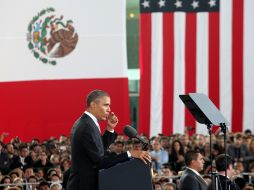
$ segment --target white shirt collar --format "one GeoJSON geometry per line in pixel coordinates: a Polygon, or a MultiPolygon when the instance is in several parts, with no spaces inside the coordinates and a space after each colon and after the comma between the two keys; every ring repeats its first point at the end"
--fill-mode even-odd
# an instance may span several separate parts
{"type": "Polygon", "coordinates": [[[85,115],[86,114],[91,117],[91,118],[95,123],[99,128],[99,124],[97,119],[94,115],[87,111],[85,111],[85,115]]]}
{"type": "Polygon", "coordinates": [[[90,118],[91,116],[91,118],[97,126],[99,129],[100,131],[100,128],[97,118],[89,112],[87,111],[85,111],[85,115],[86,113],[90,118]]]}
{"type": "Polygon", "coordinates": [[[198,172],[195,170],[189,167],[185,167],[189,169],[199,176],[200,176],[199,172],[198,172]]]}

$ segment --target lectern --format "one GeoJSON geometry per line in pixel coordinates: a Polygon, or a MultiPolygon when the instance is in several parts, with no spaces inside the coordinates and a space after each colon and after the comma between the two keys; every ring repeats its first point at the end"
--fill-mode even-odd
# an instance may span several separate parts
{"type": "Polygon", "coordinates": [[[141,160],[137,159],[131,159],[131,160],[121,163],[118,164],[108,169],[103,169],[99,171],[99,190],[152,190],[152,179],[150,166],[148,164],[144,164],[141,160]]]}

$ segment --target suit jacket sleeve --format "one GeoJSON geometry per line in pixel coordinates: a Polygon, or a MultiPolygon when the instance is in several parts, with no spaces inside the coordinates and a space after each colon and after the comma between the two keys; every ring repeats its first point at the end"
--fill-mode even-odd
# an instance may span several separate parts
{"type": "Polygon", "coordinates": [[[105,130],[105,131],[102,137],[103,141],[104,148],[106,151],[113,142],[114,144],[115,139],[116,139],[118,134],[116,132],[112,132],[114,133],[107,131],[109,130],[105,130]]]}
{"type": "Polygon", "coordinates": [[[181,184],[182,184],[181,189],[182,190],[198,190],[200,189],[199,185],[199,181],[198,183],[197,179],[190,175],[186,175],[181,184]]]}

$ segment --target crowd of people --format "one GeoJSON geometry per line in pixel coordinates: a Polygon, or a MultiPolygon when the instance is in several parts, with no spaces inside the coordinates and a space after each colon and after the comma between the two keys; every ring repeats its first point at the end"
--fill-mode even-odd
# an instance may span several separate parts
{"type": "MultiPolygon", "coordinates": [[[[66,180],[64,178],[68,173],[71,163],[71,143],[69,138],[62,134],[59,138],[53,138],[43,141],[34,138],[31,142],[22,142],[18,137],[14,138],[9,142],[4,143],[0,140],[0,189],[33,190],[44,190],[48,189],[55,190],[66,189],[66,180]]],[[[210,171],[217,171],[215,161],[220,154],[225,153],[223,134],[212,135],[212,155],[210,155],[210,140],[208,135],[195,134],[191,136],[184,134],[175,134],[170,136],[166,136],[160,134],[148,140],[145,136],[141,136],[150,144],[150,154],[152,158],[152,164],[153,188],[156,190],[174,190],[179,189],[179,184],[182,173],[186,166],[186,154],[190,151],[198,151],[204,160],[204,166],[200,173],[209,185],[211,181],[210,171]]],[[[232,175],[232,179],[240,189],[249,190],[254,190],[254,137],[249,130],[244,133],[231,133],[227,135],[227,154],[231,157],[234,171],[232,175]]],[[[116,154],[120,154],[127,151],[142,149],[142,144],[138,141],[134,139],[129,139],[122,135],[118,135],[114,143],[109,146],[107,151],[116,154]]]]}

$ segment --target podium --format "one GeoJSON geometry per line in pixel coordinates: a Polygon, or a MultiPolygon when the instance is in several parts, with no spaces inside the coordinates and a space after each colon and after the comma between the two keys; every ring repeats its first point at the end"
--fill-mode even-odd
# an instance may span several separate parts
{"type": "Polygon", "coordinates": [[[135,159],[131,159],[131,160],[121,163],[118,164],[112,167],[107,169],[103,169],[99,171],[99,190],[139,190],[143,189],[146,190],[152,190],[152,181],[151,170],[149,166],[150,165],[144,164],[141,160],[135,159]]]}

